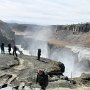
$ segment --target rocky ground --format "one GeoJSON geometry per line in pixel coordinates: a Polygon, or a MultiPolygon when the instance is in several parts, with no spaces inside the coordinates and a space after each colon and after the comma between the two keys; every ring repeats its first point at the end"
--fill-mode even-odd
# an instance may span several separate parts
{"type": "MultiPolygon", "coordinates": [[[[26,86],[30,86],[34,89],[32,90],[39,90],[40,86],[36,84],[35,83],[37,72],[39,69],[43,69],[45,72],[49,72],[54,70],[58,70],[60,71],[62,67],[58,66],[61,64],[62,66],[62,63],[50,60],[45,58],[41,58],[40,62],[39,60],[38,62],[37,57],[33,56],[19,55],[18,59],[15,58],[11,55],[6,54],[4,55],[5,54],[0,54],[0,83],[1,85],[6,83],[7,85],[12,87],[19,86],[23,83],[25,84],[22,84],[26,86]]],[[[90,90],[89,88],[90,84],[90,74],[84,74],[84,73],[79,77],[78,78],[66,79],[68,78],[64,76],[60,77],[56,76],[50,77],[49,75],[49,84],[47,88],[47,90],[71,90],[69,89],[78,90],[90,90]]],[[[28,89],[23,89],[26,90],[28,89]]]]}
{"type": "Polygon", "coordinates": [[[40,61],[36,59],[38,58],[34,56],[31,56],[21,55],[17,58],[15,58],[11,55],[5,54],[1,54],[0,57],[0,84],[8,83],[7,84],[9,85],[16,86],[20,84],[21,82],[25,82],[27,84],[34,84],[36,79],[37,73],[37,71],[41,69],[45,71],[46,72],[48,72],[56,70],[60,71],[62,67],[59,65],[63,63],[54,61],[47,59],[43,58],[42,57],[40,61]]]}

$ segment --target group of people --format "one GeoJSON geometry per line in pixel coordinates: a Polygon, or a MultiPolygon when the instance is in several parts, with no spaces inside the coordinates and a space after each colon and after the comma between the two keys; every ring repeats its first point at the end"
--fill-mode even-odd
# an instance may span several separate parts
{"type": "MultiPolygon", "coordinates": [[[[3,42],[1,45],[1,54],[5,54],[5,46],[3,42]]],[[[17,46],[14,45],[13,48],[13,55],[17,57],[17,55],[16,51],[18,50],[17,46]]],[[[11,49],[12,47],[10,43],[8,45],[8,52],[10,56],[11,54],[11,49]]]]}
{"type": "MultiPolygon", "coordinates": [[[[19,49],[18,50],[17,46],[14,45],[13,48],[13,56],[14,54],[17,58],[17,54],[16,51],[19,51],[21,53],[19,49]]],[[[1,54],[5,54],[5,48],[4,50],[5,46],[3,42],[1,45],[1,54]]],[[[40,60],[41,53],[41,49],[38,49],[37,58],[37,60],[40,60]]],[[[11,49],[12,47],[10,43],[8,45],[8,52],[10,56],[11,54],[11,49]]]]}
{"type": "MultiPolygon", "coordinates": [[[[43,70],[39,70],[37,75],[36,82],[37,83],[41,86],[41,90],[46,90],[46,88],[48,84],[48,75],[46,74],[45,73],[43,70]]],[[[18,49],[19,52],[19,49],[17,48],[18,47],[14,45],[13,48],[13,56],[14,54],[17,58],[17,54],[16,52],[18,49]]],[[[5,48],[4,50],[5,46],[3,42],[1,45],[1,54],[5,54],[5,48]]],[[[41,49],[38,49],[37,56],[37,60],[40,60],[41,53],[41,49]]],[[[11,54],[11,49],[12,47],[10,43],[8,45],[8,52],[10,56],[11,54]]]]}

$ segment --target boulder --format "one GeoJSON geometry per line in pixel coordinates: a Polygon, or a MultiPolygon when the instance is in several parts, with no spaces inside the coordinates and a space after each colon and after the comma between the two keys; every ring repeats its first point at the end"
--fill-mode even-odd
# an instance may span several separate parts
{"type": "Polygon", "coordinates": [[[86,85],[90,85],[90,74],[88,74],[82,73],[80,77],[81,81],[82,84],[86,85]]]}

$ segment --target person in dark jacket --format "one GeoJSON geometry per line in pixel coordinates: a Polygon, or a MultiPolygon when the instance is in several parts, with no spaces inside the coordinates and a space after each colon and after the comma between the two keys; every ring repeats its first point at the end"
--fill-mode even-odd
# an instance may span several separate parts
{"type": "Polygon", "coordinates": [[[1,46],[1,54],[5,54],[4,47],[4,43],[2,43],[1,46]]]}
{"type": "Polygon", "coordinates": [[[46,88],[48,84],[48,75],[46,75],[44,71],[40,70],[39,71],[37,75],[36,82],[37,84],[38,82],[41,87],[41,90],[46,90],[46,88]]]}
{"type": "Polygon", "coordinates": [[[15,46],[13,48],[13,55],[17,57],[17,53],[15,52],[19,49],[15,46]]]}
{"type": "Polygon", "coordinates": [[[10,56],[12,54],[10,53],[11,51],[11,44],[8,44],[8,51],[10,56]]]}
{"type": "Polygon", "coordinates": [[[40,60],[41,53],[41,49],[38,49],[38,55],[36,56],[38,56],[37,60],[40,60]]]}

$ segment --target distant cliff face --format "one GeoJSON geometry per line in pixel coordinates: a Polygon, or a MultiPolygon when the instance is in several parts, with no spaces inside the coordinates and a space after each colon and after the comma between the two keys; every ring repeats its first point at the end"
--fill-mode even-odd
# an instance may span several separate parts
{"type": "Polygon", "coordinates": [[[0,21],[0,45],[2,42],[5,43],[6,46],[8,43],[14,44],[14,38],[15,36],[13,31],[12,33],[10,26],[6,23],[2,21],[0,21]]]}
{"type": "Polygon", "coordinates": [[[73,45],[71,44],[75,45],[79,45],[83,46],[90,47],[90,23],[77,24],[67,25],[53,25],[49,26],[51,25],[45,26],[38,25],[26,24],[15,24],[11,23],[13,24],[9,24],[12,29],[16,34],[17,35],[16,38],[16,44],[21,44],[21,40],[22,41],[26,44],[26,42],[28,46],[28,42],[27,37],[30,41],[30,39],[38,39],[38,38],[43,40],[47,39],[48,35],[53,35],[47,40],[45,41],[49,41],[51,43],[55,43],[56,46],[57,44],[57,40],[59,44],[63,44],[66,45],[68,44],[73,45]],[[23,38],[24,35],[24,40],[23,38]],[[42,38],[43,37],[45,38],[42,38]]]}

